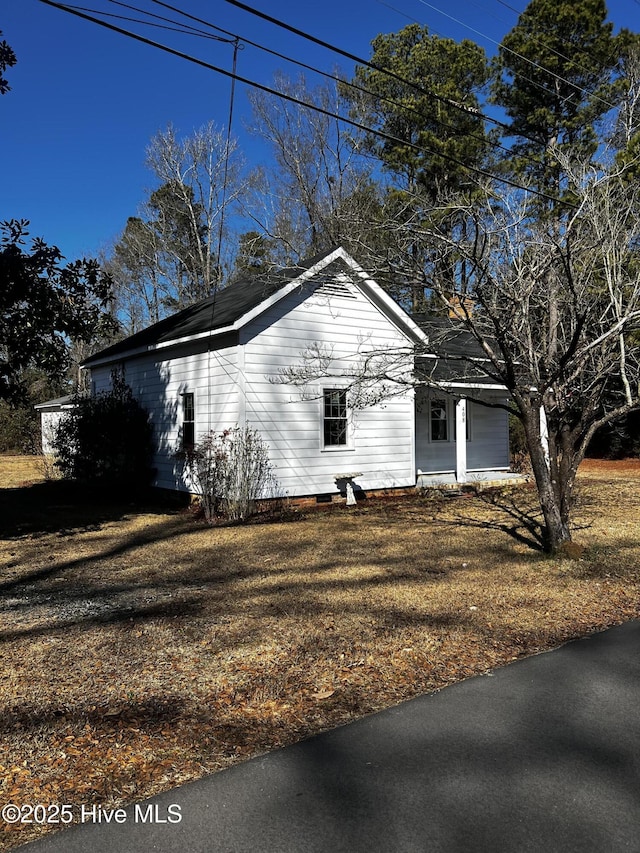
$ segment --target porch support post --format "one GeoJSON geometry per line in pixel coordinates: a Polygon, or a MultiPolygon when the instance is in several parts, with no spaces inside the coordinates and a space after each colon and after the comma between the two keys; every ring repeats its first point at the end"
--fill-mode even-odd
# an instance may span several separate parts
{"type": "Polygon", "coordinates": [[[456,429],[456,482],[463,483],[467,482],[467,453],[466,430],[467,408],[467,399],[463,397],[456,401],[455,407],[456,429]]]}
{"type": "Polygon", "coordinates": [[[550,466],[549,450],[548,427],[544,405],[541,405],[539,413],[540,415],[540,432],[541,442],[547,467],[549,470],[550,466]]]}

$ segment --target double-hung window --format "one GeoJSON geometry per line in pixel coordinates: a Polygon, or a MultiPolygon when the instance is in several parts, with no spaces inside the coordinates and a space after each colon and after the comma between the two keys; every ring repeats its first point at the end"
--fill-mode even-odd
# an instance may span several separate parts
{"type": "Polygon", "coordinates": [[[347,406],[347,393],[345,389],[324,389],[323,394],[323,447],[330,448],[346,447],[348,435],[347,406]]]}
{"type": "Polygon", "coordinates": [[[189,450],[193,448],[195,443],[195,403],[194,392],[182,393],[182,444],[183,450],[189,450]]]}
{"type": "MultiPolygon", "coordinates": [[[[457,437],[456,422],[456,399],[436,398],[430,401],[429,428],[430,441],[435,442],[455,442],[457,437]]],[[[467,403],[465,423],[465,436],[467,441],[471,440],[470,419],[470,407],[467,403]]]]}
{"type": "Polygon", "coordinates": [[[449,440],[449,430],[448,407],[446,399],[432,399],[430,403],[430,437],[432,442],[441,441],[445,442],[449,440]]]}

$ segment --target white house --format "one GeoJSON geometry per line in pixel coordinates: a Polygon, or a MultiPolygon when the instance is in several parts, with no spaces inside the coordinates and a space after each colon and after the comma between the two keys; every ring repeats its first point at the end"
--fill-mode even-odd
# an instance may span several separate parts
{"type": "MultiPolygon", "coordinates": [[[[178,451],[206,433],[244,424],[257,428],[267,444],[281,489],[290,496],[334,496],[351,477],[355,488],[365,491],[413,486],[439,474],[462,483],[475,476],[490,479],[509,468],[507,411],[468,403],[467,396],[505,402],[505,390],[481,379],[457,381],[454,374],[431,389],[399,386],[394,394],[370,405],[352,408],[347,387],[364,360],[376,353],[397,353],[427,341],[427,333],[340,247],[301,266],[262,281],[238,281],[210,297],[88,358],[82,366],[90,370],[93,392],[108,390],[113,369],[121,370],[138,400],[148,410],[154,427],[156,486],[172,489],[188,490],[178,451]],[[282,370],[304,364],[303,355],[311,347],[321,348],[331,365],[325,376],[313,376],[303,390],[284,380],[282,370]]],[[[394,362],[395,373],[414,369],[413,359],[405,364],[394,362]]]]}

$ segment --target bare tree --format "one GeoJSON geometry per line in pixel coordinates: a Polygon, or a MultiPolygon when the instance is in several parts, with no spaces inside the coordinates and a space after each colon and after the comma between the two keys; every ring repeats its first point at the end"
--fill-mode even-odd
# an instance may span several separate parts
{"type": "MultiPolygon", "coordinates": [[[[442,253],[457,270],[453,281],[430,280],[431,293],[444,305],[454,305],[457,317],[443,331],[418,345],[384,353],[368,351],[364,340],[353,357],[352,399],[362,405],[405,384],[438,386],[437,374],[425,356],[434,353],[452,363],[447,344],[463,328],[474,348],[454,359],[459,379],[485,377],[507,389],[511,402],[504,405],[522,421],[544,518],[545,547],[553,552],[570,540],[576,473],[595,430],[640,407],[640,350],[631,333],[640,327],[640,224],[636,215],[640,187],[619,171],[578,170],[565,161],[561,168],[572,177],[574,204],[561,218],[544,221],[532,218],[530,200],[524,192],[500,199],[488,191],[482,203],[456,204],[464,224],[457,232],[430,230],[426,234],[403,223],[395,228],[407,230],[408,245],[420,237],[438,242],[442,253]]],[[[331,371],[331,354],[317,347],[283,378],[302,385],[331,371]]]]}
{"type": "Polygon", "coordinates": [[[226,214],[247,190],[249,180],[235,142],[210,123],[182,139],[171,126],[153,138],[147,150],[147,164],[159,183],[149,194],[138,217],[131,217],[106,264],[118,287],[119,308],[125,313],[131,331],[158,320],[168,312],[208,296],[222,281],[224,267],[230,267],[230,260],[224,255],[228,248],[226,214]]]}
{"type": "MultiPolygon", "coordinates": [[[[291,261],[341,243],[351,249],[369,250],[371,242],[367,237],[371,213],[381,205],[371,175],[371,167],[361,155],[355,131],[330,116],[266,94],[255,92],[250,95],[253,111],[252,130],[266,140],[272,149],[277,169],[264,176],[260,189],[262,204],[254,206],[253,214],[262,232],[280,245],[283,259],[291,261]]],[[[338,82],[310,89],[302,75],[296,82],[279,73],[273,86],[281,92],[335,114],[347,111],[338,89],[338,82]]]]}
{"type": "Polygon", "coordinates": [[[176,263],[184,267],[192,279],[197,278],[198,297],[209,293],[220,276],[222,259],[218,268],[218,248],[225,235],[220,229],[225,212],[236,202],[247,186],[236,142],[210,122],[189,136],[179,140],[172,126],[155,136],[147,150],[147,163],[163,186],[170,188],[166,202],[160,204],[160,231],[165,238],[166,248],[174,254],[176,263]],[[177,248],[171,244],[175,216],[185,217],[191,239],[185,247],[177,248]]]}
{"type": "Polygon", "coordinates": [[[171,302],[172,292],[170,283],[163,273],[164,267],[161,256],[160,240],[150,223],[140,216],[129,217],[123,232],[110,249],[104,252],[101,258],[101,266],[111,277],[115,284],[114,293],[114,310],[127,334],[132,334],[161,319],[165,312],[165,305],[171,302]]]}

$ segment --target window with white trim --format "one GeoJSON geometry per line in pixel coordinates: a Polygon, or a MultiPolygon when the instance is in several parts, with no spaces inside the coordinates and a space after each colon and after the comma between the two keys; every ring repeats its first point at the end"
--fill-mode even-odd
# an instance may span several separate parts
{"type": "Polygon", "coordinates": [[[347,389],[323,389],[323,446],[327,448],[346,447],[348,434],[347,429],[348,425],[347,414],[347,389]]]}
{"type": "Polygon", "coordinates": [[[182,446],[183,450],[189,450],[193,448],[195,444],[195,396],[193,392],[186,392],[182,394],[182,446]]]}

